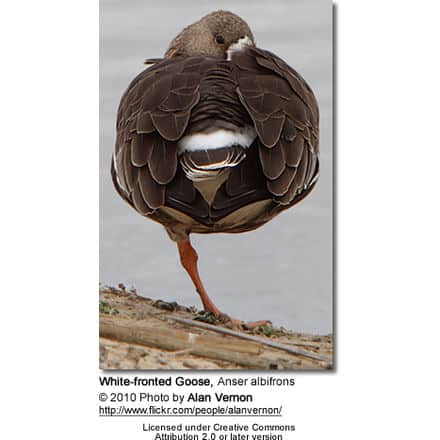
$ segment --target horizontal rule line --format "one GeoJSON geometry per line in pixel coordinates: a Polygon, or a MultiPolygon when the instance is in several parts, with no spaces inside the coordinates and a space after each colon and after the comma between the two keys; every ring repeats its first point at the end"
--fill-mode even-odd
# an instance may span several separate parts
{"type": "Polygon", "coordinates": [[[109,415],[101,414],[98,416],[103,417],[148,417],[152,418],[157,417],[282,417],[282,415],[155,415],[135,414],[131,415],[125,414],[126,415],[121,415],[113,414],[115,415],[107,414],[109,415]]]}

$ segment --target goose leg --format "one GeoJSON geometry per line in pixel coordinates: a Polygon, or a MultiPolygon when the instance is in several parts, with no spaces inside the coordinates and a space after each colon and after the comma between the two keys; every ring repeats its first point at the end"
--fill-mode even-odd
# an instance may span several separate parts
{"type": "Polygon", "coordinates": [[[195,287],[200,297],[204,307],[204,310],[212,313],[218,318],[221,314],[220,310],[215,305],[209,297],[200,278],[197,264],[198,256],[191,244],[189,238],[177,242],[181,264],[185,269],[192,280],[195,287]]]}
{"type": "MultiPolygon", "coordinates": [[[[192,280],[195,287],[201,299],[205,311],[213,313],[218,319],[223,313],[218,309],[209,297],[204,287],[199,275],[197,263],[198,257],[197,253],[192,246],[189,237],[178,241],[177,244],[181,263],[192,280]]],[[[244,325],[249,329],[253,329],[259,326],[265,325],[270,323],[271,321],[263,320],[245,323],[242,321],[234,318],[230,318],[233,325],[237,327],[244,325]]]]}

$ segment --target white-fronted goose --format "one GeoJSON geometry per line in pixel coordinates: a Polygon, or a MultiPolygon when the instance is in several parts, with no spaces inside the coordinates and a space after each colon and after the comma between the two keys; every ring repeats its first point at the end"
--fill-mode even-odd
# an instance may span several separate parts
{"type": "Polygon", "coordinates": [[[120,196],[142,215],[163,224],[172,240],[177,242],[181,262],[191,278],[201,298],[204,308],[218,317],[221,313],[208,296],[198,273],[197,254],[191,245],[189,237],[191,233],[237,233],[255,229],[304,198],[315,186],[319,173],[318,151],[319,129],[319,114],[316,99],[311,89],[299,74],[273,53],[257,48],[250,27],[238,16],[226,11],[216,11],[187,27],[171,42],[164,58],[145,61],[151,66],[138,75],[131,83],[121,99],[117,117],[117,136],[111,171],[115,187],[120,196]]]}

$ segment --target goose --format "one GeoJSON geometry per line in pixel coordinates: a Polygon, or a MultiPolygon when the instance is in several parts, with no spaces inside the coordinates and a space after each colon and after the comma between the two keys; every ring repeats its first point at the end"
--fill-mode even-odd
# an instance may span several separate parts
{"type": "MultiPolygon", "coordinates": [[[[254,230],[305,198],[315,186],[319,176],[319,109],[314,93],[301,75],[275,54],[256,46],[252,31],[244,20],[231,12],[220,10],[211,13],[183,29],[171,42],[163,57],[146,59],[147,68],[134,78],[121,98],[117,114],[115,150],[111,161],[111,173],[114,186],[119,196],[140,214],[163,225],[169,236],[177,245],[180,261],[193,283],[205,310],[220,318],[229,318],[236,326],[244,323],[221,312],[208,295],[200,277],[197,264],[198,256],[190,241],[190,233],[239,233],[254,230]]],[[[270,321],[261,320],[245,324],[251,328],[270,321]]]]}

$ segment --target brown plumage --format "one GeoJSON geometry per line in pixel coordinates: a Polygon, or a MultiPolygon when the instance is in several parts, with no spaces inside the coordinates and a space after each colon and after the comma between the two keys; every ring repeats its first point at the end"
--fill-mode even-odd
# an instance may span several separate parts
{"type": "Polygon", "coordinates": [[[255,229],[305,197],[314,187],[319,175],[318,145],[319,137],[319,111],[313,92],[300,75],[276,55],[256,47],[252,32],[243,20],[230,12],[217,11],[188,26],[172,41],[163,59],[146,60],[152,65],[134,79],[122,97],[117,116],[117,138],[112,170],[113,181],[120,196],[141,214],[163,224],[172,239],[177,241],[182,263],[193,280],[207,310],[219,315],[219,311],[208,298],[197,272],[196,255],[189,242],[189,233],[240,232],[255,229]]]}

